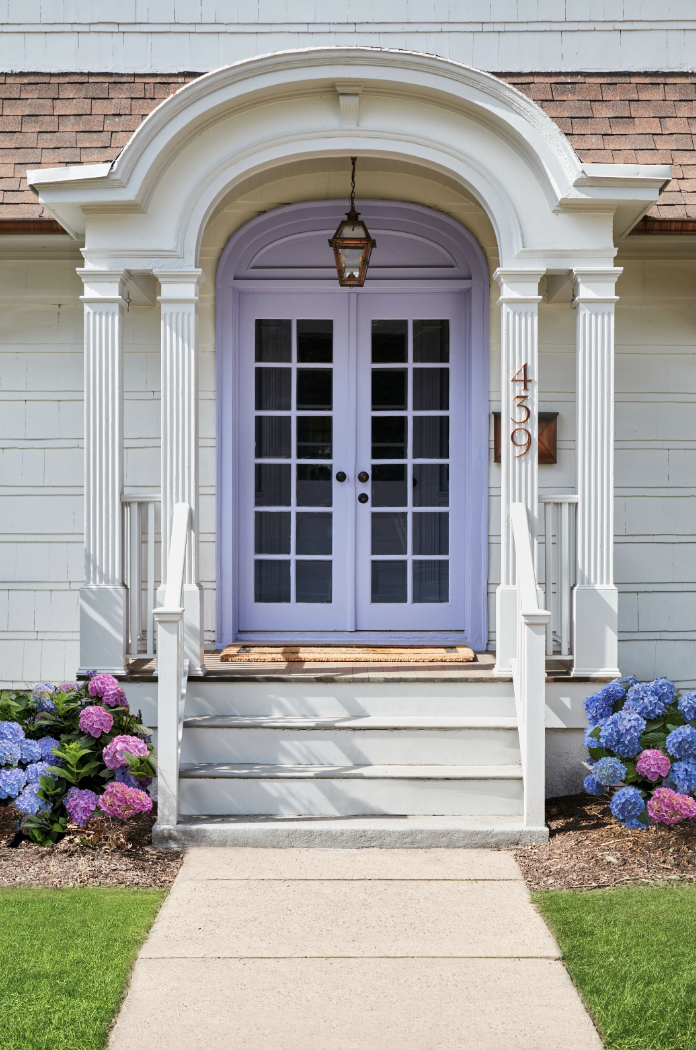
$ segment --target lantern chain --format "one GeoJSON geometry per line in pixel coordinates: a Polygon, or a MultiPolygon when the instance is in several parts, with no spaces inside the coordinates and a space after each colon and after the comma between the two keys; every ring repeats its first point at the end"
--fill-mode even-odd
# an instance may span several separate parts
{"type": "Polygon", "coordinates": [[[350,207],[351,211],[354,211],[355,191],[355,179],[356,157],[351,157],[352,165],[351,192],[350,203],[350,207]]]}

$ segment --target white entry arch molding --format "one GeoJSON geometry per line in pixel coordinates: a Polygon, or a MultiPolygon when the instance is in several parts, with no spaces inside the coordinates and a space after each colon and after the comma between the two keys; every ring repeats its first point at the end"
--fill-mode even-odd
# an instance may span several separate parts
{"type": "MultiPolygon", "coordinates": [[[[153,273],[161,282],[163,358],[163,520],[169,520],[174,500],[186,498],[193,508],[193,552],[187,572],[187,653],[193,669],[203,670],[196,558],[196,471],[190,436],[196,432],[196,303],[203,276],[198,265],[202,234],[217,205],[242,181],[291,162],[320,157],[400,158],[452,178],[477,200],[490,218],[498,242],[502,314],[502,388],[508,388],[512,363],[526,360],[536,384],[538,282],[543,274],[550,275],[550,294],[573,281],[578,302],[578,457],[581,589],[599,597],[592,604],[593,631],[574,640],[577,673],[600,675],[616,671],[616,594],[611,576],[611,497],[614,283],[620,271],[614,267],[615,245],[652,205],[671,175],[668,167],[582,164],[563,134],[545,113],[516,89],[489,74],[438,57],[403,51],[338,47],[281,52],[237,63],[200,77],[163,102],[145,120],[114,163],[32,171],[27,174],[43,205],[73,237],[85,241],[86,360],[90,369],[85,395],[90,426],[112,450],[91,457],[85,479],[86,579],[82,605],[82,666],[116,670],[123,665],[123,628],[118,623],[121,536],[117,527],[95,537],[94,527],[120,476],[121,322],[124,276],[153,273]],[[185,377],[186,403],[183,408],[176,376],[185,377]],[[588,466],[601,460],[601,481],[592,477],[588,466]],[[181,418],[172,426],[175,407],[181,418]]],[[[536,529],[536,403],[532,397],[532,446],[522,466],[503,441],[501,518],[503,562],[497,617],[497,670],[508,674],[514,652],[512,567],[509,552],[509,505],[522,500],[536,529]]]]}

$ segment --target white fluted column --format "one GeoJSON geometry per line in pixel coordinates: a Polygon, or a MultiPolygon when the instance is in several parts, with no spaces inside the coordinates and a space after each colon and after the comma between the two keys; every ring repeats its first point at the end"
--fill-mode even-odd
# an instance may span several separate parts
{"type": "Polygon", "coordinates": [[[515,581],[514,545],[510,520],[510,505],[519,501],[527,507],[534,548],[536,552],[538,480],[538,326],[539,281],[545,271],[527,269],[499,270],[494,275],[501,292],[498,302],[501,308],[501,580],[496,592],[496,656],[495,675],[511,675],[511,661],[516,655],[516,626],[517,604],[515,581]],[[526,443],[525,430],[529,435],[528,449],[523,452],[526,443]]]}
{"type": "Polygon", "coordinates": [[[577,513],[577,580],[573,601],[574,659],[573,676],[618,676],[618,593],[613,581],[613,474],[614,452],[614,335],[615,283],[622,269],[583,269],[573,270],[576,314],[576,447],[578,504],[577,513]]]}
{"type": "Polygon", "coordinates": [[[116,675],[125,674],[127,615],[127,593],[123,583],[121,498],[123,475],[123,312],[126,272],[79,269],[84,285],[84,415],[85,422],[84,473],[84,579],[80,594],[80,674],[94,669],[116,675]]]}
{"type": "Polygon", "coordinates": [[[186,501],[192,508],[191,529],[187,551],[183,598],[184,614],[184,655],[189,661],[189,675],[205,675],[203,592],[199,579],[199,491],[198,330],[198,305],[199,289],[205,278],[201,269],[187,271],[156,271],[155,276],[160,280],[161,293],[158,299],[161,305],[161,503],[162,525],[162,585],[166,584],[166,567],[174,504],[186,501]]]}

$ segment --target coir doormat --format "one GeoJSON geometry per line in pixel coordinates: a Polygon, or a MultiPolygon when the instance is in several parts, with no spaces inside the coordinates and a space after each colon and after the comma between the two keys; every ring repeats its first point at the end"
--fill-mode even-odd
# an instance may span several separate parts
{"type": "Polygon", "coordinates": [[[221,662],[262,663],[326,662],[331,663],[347,662],[356,663],[427,663],[470,662],[475,659],[473,651],[465,646],[387,646],[281,645],[271,646],[244,644],[234,644],[225,648],[220,655],[221,662]]]}

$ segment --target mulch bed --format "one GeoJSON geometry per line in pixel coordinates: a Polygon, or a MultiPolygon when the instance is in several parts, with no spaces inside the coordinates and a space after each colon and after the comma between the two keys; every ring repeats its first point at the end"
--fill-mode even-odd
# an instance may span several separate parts
{"type": "Polygon", "coordinates": [[[696,827],[692,821],[670,826],[663,825],[644,831],[633,831],[621,826],[610,813],[608,799],[579,795],[547,800],[547,822],[551,833],[547,844],[519,849],[515,853],[530,890],[592,889],[622,885],[633,882],[642,883],[669,880],[696,881],[696,827]]]}
{"type": "Polygon", "coordinates": [[[16,815],[11,805],[0,808],[0,887],[27,885],[32,886],[60,887],[96,885],[169,888],[182,864],[183,852],[155,848],[151,842],[151,830],[156,818],[156,807],[151,814],[142,814],[127,821],[108,817],[92,818],[87,829],[68,824],[68,833],[58,844],[42,847],[24,838],[18,841],[16,815]]]}

